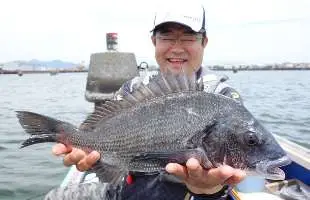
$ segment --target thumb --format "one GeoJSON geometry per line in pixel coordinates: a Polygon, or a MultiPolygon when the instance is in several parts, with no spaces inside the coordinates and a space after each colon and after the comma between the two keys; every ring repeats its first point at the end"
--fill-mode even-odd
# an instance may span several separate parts
{"type": "Polygon", "coordinates": [[[59,143],[55,145],[52,147],[52,154],[58,156],[64,154],[70,153],[72,150],[72,148],[70,147],[65,146],[64,144],[59,143]]]}

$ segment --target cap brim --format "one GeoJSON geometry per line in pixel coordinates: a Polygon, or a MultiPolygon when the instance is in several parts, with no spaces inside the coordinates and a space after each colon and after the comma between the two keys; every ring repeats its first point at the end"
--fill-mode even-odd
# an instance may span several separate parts
{"type": "Polygon", "coordinates": [[[200,28],[200,30],[195,30],[190,26],[181,22],[175,21],[168,21],[161,23],[154,26],[154,28],[149,32],[152,32],[164,25],[168,23],[174,23],[179,24],[190,29],[194,32],[198,33],[202,33],[206,32],[204,29],[200,28]]]}

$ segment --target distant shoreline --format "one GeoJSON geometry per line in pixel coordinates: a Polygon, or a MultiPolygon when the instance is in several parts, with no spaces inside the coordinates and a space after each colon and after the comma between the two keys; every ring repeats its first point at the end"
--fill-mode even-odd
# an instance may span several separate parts
{"type": "Polygon", "coordinates": [[[61,69],[43,70],[10,70],[0,69],[0,75],[15,74],[19,75],[28,74],[39,74],[48,73],[52,75],[54,75],[60,73],[83,73],[88,72],[88,69],[78,70],[80,69],[61,69]]]}
{"type": "Polygon", "coordinates": [[[310,70],[310,63],[283,63],[281,64],[270,64],[260,65],[254,64],[248,65],[244,64],[240,65],[228,65],[230,64],[224,65],[211,65],[207,66],[210,70],[221,71],[234,71],[232,72],[241,71],[273,71],[300,70],[310,70]]]}
{"type": "MultiPolygon", "coordinates": [[[[15,74],[22,76],[24,74],[41,74],[48,73],[52,75],[55,75],[59,73],[87,73],[88,71],[88,69],[78,70],[80,69],[65,69],[57,70],[59,69],[47,70],[10,70],[0,69],[0,75],[4,75],[15,74]]],[[[233,68],[235,69],[229,68],[223,68],[209,67],[210,70],[217,71],[231,71],[235,72],[240,71],[301,71],[310,70],[310,68],[286,68],[288,67],[282,68],[233,68]]]]}
{"type": "Polygon", "coordinates": [[[217,71],[299,71],[310,70],[310,68],[271,68],[273,69],[265,68],[239,68],[235,69],[227,68],[229,69],[217,68],[209,68],[210,70],[217,71]]]}

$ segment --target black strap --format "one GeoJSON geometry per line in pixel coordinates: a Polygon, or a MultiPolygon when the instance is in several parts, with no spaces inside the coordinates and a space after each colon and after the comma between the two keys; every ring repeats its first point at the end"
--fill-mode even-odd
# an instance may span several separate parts
{"type": "Polygon", "coordinates": [[[229,186],[227,185],[225,185],[221,190],[213,194],[197,194],[191,193],[191,194],[194,198],[194,200],[220,200],[225,199],[227,198],[229,186]]]}
{"type": "Polygon", "coordinates": [[[202,72],[202,67],[200,67],[196,72],[196,77],[198,80],[201,76],[202,72]]]}

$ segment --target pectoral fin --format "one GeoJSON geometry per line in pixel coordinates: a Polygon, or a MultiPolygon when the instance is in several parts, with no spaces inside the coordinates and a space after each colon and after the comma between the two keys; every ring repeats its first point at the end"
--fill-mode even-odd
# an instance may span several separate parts
{"type": "Polygon", "coordinates": [[[186,165],[185,164],[189,158],[195,158],[200,161],[205,168],[211,168],[212,166],[211,162],[208,159],[205,154],[200,148],[195,148],[197,149],[190,149],[178,151],[170,152],[149,152],[138,154],[132,159],[133,162],[142,161],[152,161],[156,161],[167,164],[170,163],[177,163],[182,165],[186,165]]]}
{"type": "Polygon", "coordinates": [[[166,161],[167,163],[170,162],[184,163],[186,160],[186,153],[189,151],[181,151],[177,152],[147,152],[139,154],[138,154],[131,160],[136,162],[137,161],[166,161]]]}

